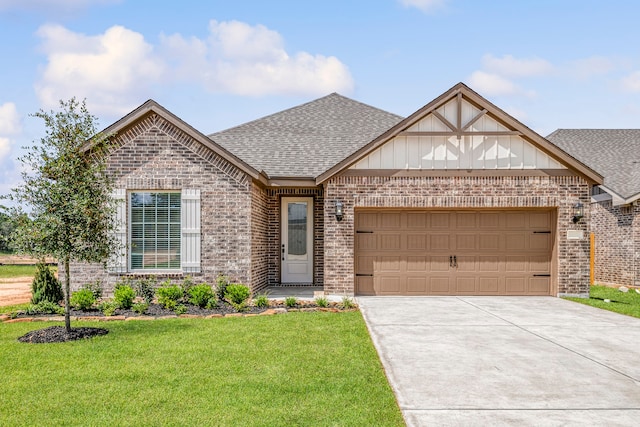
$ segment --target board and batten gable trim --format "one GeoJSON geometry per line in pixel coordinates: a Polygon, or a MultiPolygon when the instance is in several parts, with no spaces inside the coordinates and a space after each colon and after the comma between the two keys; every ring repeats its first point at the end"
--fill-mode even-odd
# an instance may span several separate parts
{"type": "Polygon", "coordinates": [[[482,132],[470,132],[465,129],[475,126],[478,120],[484,120],[488,116],[504,127],[493,131],[487,131],[493,136],[502,138],[521,135],[521,138],[546,154],[559,163],[575,171],[593,184],[602,184],[603,180],[602,176],[566,153],[485,99],[462,83],[459,83],[444,93],[357,151],[316,178],[316,183],[321,184],[348,169],[376,150],[380,148],[399,135],[406,137],[425,137],[421,131],[410,129],[431,113],[438,112],[434,117],[442,116],[445,121],[438,119],[442,129],[436,129],[430,138],[438,136],[471,137],[476,135],[481,136],[482,132]],[[457,116],[453,122],[443,114],[437,110],[452,101],[456,103],[455,107],[457,116]],[[463,99],[477,109],[476,117],[471,117],[468,122],[462,119],[463,99]]]}

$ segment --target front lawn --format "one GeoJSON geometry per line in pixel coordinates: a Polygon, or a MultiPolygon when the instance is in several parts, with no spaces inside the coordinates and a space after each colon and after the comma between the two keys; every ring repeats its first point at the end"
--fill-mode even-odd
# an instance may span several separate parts
{"type": "Polygon", "coordinates": [[[4,279],[8,278],[27,277],[27,276],[31,277],[35,276],[36,270],[36,265],[22,265],[18,264],[12,265],[7,264],[5,265],[0,265],[0,278],[4,279]]]}
{"type": "Polygon", "coordinates": [[[618,290],[619,289],[603,286],[591,286],[590,291],[590,298],[571,298],[567,297],[566,299],[588,305],[631,316],[640,318],[640,294],[636,293],[634,288],[625,293],[618,290]],[[611,302],[604,302],[605,299],[611,302]]]}
{"type": "Polygon", "coordinates": [[[55,344],[24,344],[17,341],[18,337],[33,329],[50,326],[44,323],[24,323],[4,324],[0,329],[0,381],[3,391],[0,401],[0,426],[43,425],[243,425],[287,425],[403,425],[402,417],[359,312],[330,313],[314,312],[257,317],[207,319],[169,319],[165,320],[92,323],[81,325],[105,327],[110,334],[89,340],[55,344]]]}

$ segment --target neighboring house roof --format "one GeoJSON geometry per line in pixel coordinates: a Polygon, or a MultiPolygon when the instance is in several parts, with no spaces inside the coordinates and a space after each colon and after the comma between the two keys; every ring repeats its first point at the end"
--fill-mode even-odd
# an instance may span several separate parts
{"type": "Polygon", "coordinates": [[[229,129],[209,135],[211,139],[258,170],[263,171],[271,178],[314,178],[362,147],[402,120],[402,117],[370,106],[334,93],[319,99],[229,129]]]}
{"type": "MultiPolygon", "coordinates": [[[[317,183],[323,182],[346,169],[379,147],[405,131],[420,120],[435,111],[441,106],[455,97],[462,97],[478,107],[508,128],[517,132],[524,138],[535,146],[556,159],[589,180],[598,184],[602,183],[602,176],[575,158],[571,156],[481,96],[463,83],[459,83],[405,119],[400,121],[376,138],[317,177],[317,183]]],[[[457,124],[457,128],[452,124],[451,134],[463,134],[465,129],[470,124],[457,124]]]]}
{"type": "Polygon", "coordinates": [[[604,182],[602,188],[613,196],[615,204],[625,204],[640,198],[640,129],[558,129],[546,138],[568,153],[597,171],[604,176],[604,182]]]}

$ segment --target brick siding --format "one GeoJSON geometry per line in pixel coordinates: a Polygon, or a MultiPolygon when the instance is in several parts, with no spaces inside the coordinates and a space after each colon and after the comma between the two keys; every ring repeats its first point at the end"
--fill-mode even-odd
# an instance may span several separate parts
{"type": "Polygon", "coordinates": [[[595,235],[595,266],[594,278],[595,282],[600,284],[634,286],[640,284],[637,280],[638,274],[637,267],[640,255],[639,247],[640,241],[640,207],[632,205],[614,206],[610,200],[591,204],[591,230],[595,235]]]}
{"type": "Polygon", "coordinates": [[[325,291],[332,294],[354,295],[354,209],[367,207],[420,208],[537,208],[542,207],[557,208],[556,238],[557,280],[556,295],[587,295],[589,283],[589,241],[587,233],[590,213],[585,212],[585,218],[576,224],[572,222],[572,206],[578,202],[588,205],[590,198],[590,186],[582,177],[572,176],[519,177],[508,176],[486,177],[453,176],[449,177],[399,177],[339,176],[330,179],[326,184],[325,195],[325,260],[324,283],[325,291]],[[344,202],[344,219],[339,222],[332,216],[334,199],[344,202]],[[567,230],[582,230],[585,238],[581,240],[567,240],[567,230]]]}

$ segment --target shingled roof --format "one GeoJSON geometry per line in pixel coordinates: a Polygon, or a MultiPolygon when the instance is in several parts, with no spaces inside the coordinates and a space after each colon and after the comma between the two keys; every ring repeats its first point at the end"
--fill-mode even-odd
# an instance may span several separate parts
{"type": "Polygon", "coordinates": [[[212,140],[260,171],[264,171],[270,178],[281,177],[312,178],[316,177],[383,133],[403,119],[402,117],[367,105],[334,93],[322,98],[241,125],[236,127],[209,135],[212,140]]]}
{"type": "Polygon", "coordinates": [[[574,157],[604,176],[604,182],[603,187],[609,192],[623,199],[621,202],[628,203],[640,197],[640,129],[558,129],[548,136],[547,139],[574,157]]]}

